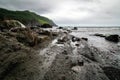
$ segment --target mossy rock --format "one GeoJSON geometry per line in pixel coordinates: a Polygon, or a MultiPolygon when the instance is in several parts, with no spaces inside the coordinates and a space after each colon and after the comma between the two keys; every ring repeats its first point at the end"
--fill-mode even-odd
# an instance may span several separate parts
{"type": "Polygon", "coordinates": [[[9,29],[17,27],[21,27],[25,28],[25,26],[20,22],[16,20],[3,20],[5,21],[0,21],[0,30],[2,31],[7,30],[11,30],[9,29]]]}

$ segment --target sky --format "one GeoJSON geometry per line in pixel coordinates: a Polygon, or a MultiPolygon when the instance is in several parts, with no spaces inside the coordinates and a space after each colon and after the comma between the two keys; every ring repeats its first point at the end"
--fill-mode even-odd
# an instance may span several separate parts
{"type": "Polygon", "coordinates": [[[35,12],[40,15],[47,17],[51,19],[58,25],[75,25],[79,26],[86,25],[84,26],[99,25],[110,25],[108,26],[115,25],[120,25],[120,0],[0,0],[0,7],[12,10],[29,10],[35,12]]]}

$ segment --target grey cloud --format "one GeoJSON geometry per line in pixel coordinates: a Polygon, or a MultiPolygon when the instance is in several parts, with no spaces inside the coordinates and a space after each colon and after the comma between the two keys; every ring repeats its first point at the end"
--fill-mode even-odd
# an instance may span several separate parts
{"type": "Polygon", "coordinates": [[[49,2],[45,4],[46,3],[40,0],[0,0],[0,7],[6,8],[14,10],[32,10],[37,12],[41,14],[46,13],[52,11],[50,10],[54,8],[53,7],[50,3],[49,5],[49,2]]]}
{"type": "Polygon", "coordinates": [[[50,18],[56,22],[58,24],[119,24],[120,26],[120,5],[119,7],[120,0],[88,0],[0,0],[0,7],[1,7],[13,10],[30,10],[35,12],[41,15],[43,15],[50,18]]]}

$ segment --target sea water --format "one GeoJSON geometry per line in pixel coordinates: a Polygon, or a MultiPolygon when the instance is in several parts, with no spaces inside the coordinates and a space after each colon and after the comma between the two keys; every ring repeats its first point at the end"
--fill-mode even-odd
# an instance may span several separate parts
{"type": "Polygon", "coordinates": [[[74,36],[82,38],[82,37],[87,38],[88,38],[88,44],[91,44],[89,45],[94,46],[102,50],[115,50],[120,51],[120,43],[116,43],[105,40],[105,38],[104,37],[94,36],[93,35],[97,33],[101,34],[106,35],[118,34],[120,37],[120,27],[109,27],[111,28],[99,27],[100,28],[96,27],[92,27],[90,28],[78,28],[78,30],[73,30],[71,34],[71,35],[75,35],[74,36]]]}

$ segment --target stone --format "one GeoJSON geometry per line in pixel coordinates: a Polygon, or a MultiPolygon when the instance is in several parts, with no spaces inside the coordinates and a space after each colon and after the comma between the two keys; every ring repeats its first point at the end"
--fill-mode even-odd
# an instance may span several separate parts
{"type": "Polygon", "coordinates": [[[71,40],[72,38],[72,42],[79,41],[80,41],[80,38],[78,38],[74,36],[72,36],[71,40]]]}
{"type": "Polygon", "coordinates": [[[115,34],[113,35],[112,35],[105,37],[105,39],[112,42],[117,42],[115,43],[119,42],[119,35],[115,34]]]}
{"type": "Polygon", "coordinates": [[[83,38],[80,39],[87,41],[88,41],[88,38],[81,37],[83,38]]]}
{"type": "Polygon", "coordinates": [[[25,25],[24,25],[20,22],[16,20],[3,20],[5,21],[0,21],[0,30],[2,31],[6,31],[11,29],[12,28],[18,27],[21,28],[26,28],[25,25]]]}
{"type": "Polygon", "coordinates": [[[106,36],[102,34],[97,33],[95,34],[94,35],[94,36],[105,37],[106,37],[106,36]]]}
{"type": "Polygon", "coordinates": [[[73,30],[78,30],[78,28],[76,27],[74,27],[73,30]]]}
{"type": "Polygon", "coordinates": [[[83,38],[80,39],[87,41],[88,41],[88,38],[81,37],[83,38]]]}
{"type": "Polygon", "coordinates": [[[51,28],[53,27],[49,24],[45,24],[41,25],[41,28],[51,28]]]}

